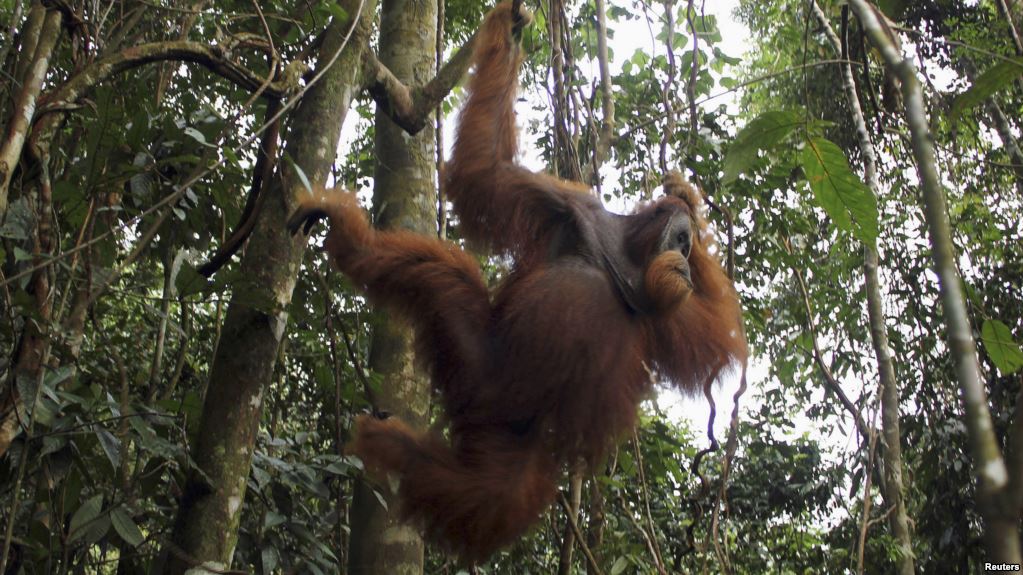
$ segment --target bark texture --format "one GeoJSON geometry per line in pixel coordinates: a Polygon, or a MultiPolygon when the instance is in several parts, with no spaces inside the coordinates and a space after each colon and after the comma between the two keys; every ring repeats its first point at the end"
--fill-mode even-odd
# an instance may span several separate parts
{"type": "MultiPolygon", "coordinates": [[[[376,167],[373,211],[377,228],[413,230],[426,235],[436,236],[435,204],[434,125],[428,123],[412,137],[392,120],[388,112],[378,107],[375,132],[376,167]]],[[[392,503],[384,510],[371,490],[375,487],[361,481],[357,484],[353,502],[349,571],[350,575],[422,574],[424,552],[423,543],[416,529],[399,522],[392,503]]],[[[380,408],[419,428],[428,426],[429,382],[414,364],[411,329],[407,326],[378,315],[373,326],[373,338],[369,362],[372,369],[385,377],[378,399],[380,408]]],[[[404,85],[424,86],[434,74],[437,1],[383,0],[382,5],[379,60],[404,85]]]]}
{"type": "MultiPolygon", "coordinates": [[[[297,193],[306,193],[300,177],[285,161],[264,193],[269,194],[241,262],[241,277],[246,279],[235,287],[212,368],[197,441],[193,448],[193,457],[203,474],[193,472],[188,480],[169,546],[167,572],[177,574],[204,563],[221,569],[230,565],[234,551],[254,445],[262,412],[263,390],[271,379],[287,322],[287,312],[302,257],[304,238],[291,238],[284,223],[292,210],[297,193]]],[[[324,182],[335,159],[340,130],[351,101],[361,85],[361,66],[376,2],[366,0],[352,36],[338,58],[334,61],[352,23],[333,21],[318,55],[317,70],[330,65],[328,72],[305,95],[294,114],[286,153],[312,182],[324,182]]],[[[341,2],[348,14],[358,15],[358,0],[341,2]]]]}
{"type": "Polygon", "coordinates": [[[953,361],[965,409],[964,421],[968,432],[978,482],[977,497],[978,509],[985,522],[983,542],[992,563],[1020,563],[1019,509],[1006,505],[1006,500],[1012,500],[1009,474],[995,433],[963,291],[961,278],[957,269],[955,248],[952,241],[947,205],[939,174],[921,86],[915,66],[892,41],[894,33],[889,22],[874,6],[865,0],[850,0],[849,4],[872,43],[876,47],[890,70],[898,76],[905,105],[905,116],[911,137],[912,149],[920,181],[922,207],[927,224],[934,269],[939,279],[940,296],[945,319],[950,355],[953,361]]]}
{"type": "MultiPolygon", "coordinates": [[[[883,485],[882,494],[886,508],[890,509],[889,526],[899,548],[899,554],[895,561],[899,575],[911,575],[916,572],[909,521],[904,499],[903,464],[901,448],[900,407],[898,384],[883,311],[883,301],[878,269],[878,255],[875,246],[865,245],[864,250],[864,274],[870,335],[877,363],[881,397],[883,450],[883,485]]],[[[843,64],[843,85],[856,129],[860,152],[863,159],[865,180],[875,197],[881,197],[874,147],[858,95],[851,63],[843,64]]],[[[842,54],[841,42],[819,5],[814,1],[813,8],[818,19],[824,27],[837,54],[842,54]]]]}

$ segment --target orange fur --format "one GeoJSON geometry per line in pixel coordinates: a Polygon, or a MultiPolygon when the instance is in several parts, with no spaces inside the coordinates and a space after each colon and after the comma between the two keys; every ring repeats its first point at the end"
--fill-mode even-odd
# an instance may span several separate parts
{"type": "Polygon", "coordinates": [[[660,254],[649,264],[645,273],[645,283],[648,294],[655,304],[657,310],[662,313],[670,313],[687,300],[692,291],[691,282],[679,272],[689,273],[689,265],[687,259],[678,251],[667,251],[660,254]]]}
{"type": "Polygon", "coordinates": [[[663,183],[663,191],[664,195],[681,199],[688,205],[695,220],[700,224],[701,229],[706,226],[702,216],[699,212],[703,202],[702,197],[696,187],[684,180],[683,176],[678,171],[670,171],[664,176],[663,183]]]}
{"type": "Polygon", "coordinates": [[[433,433],[416,433],[397,420],[380,420],[365,415],[356,421],[356,438],[348,450],[359,455],[368,469],[378,477],[389,470],[400,476],[401,512],[406,520],[421,527],[427,537],[468,562],[482,561],[500,546],[520,535],[523,526],[532,524],[553,501],[556,493],[557,464],[549,454],[509,440],[502,431],[489,435],[484,431],[460,438],[459,450],[455,452],[443,438],[433,433]]]}
{"type": "Polygon", "coordinates": [[[508,2],[488,14],[476,44],[474,70],[445,184],[466,238],[514,257],[514,271],[490,296],[474,259],[452,244],[405,232],[374,232],[350,193],[322,191],[303,199],[289,224],[293,228],[322,215],[332,223],[326,246],[337,266],[357,283],[375,303],[388,306],[414,321],[418,356],[427,365],[447,417],[448,437],[415,431],[398,421],[360,418],[349,451],[362,458],[371,474],[398,478],[401,514],[422,528],[425,536],[469,562],[481,561],[528,529],[554,499],[561,468],[583,461],[593,465],[636,424],[637,405],[652,385],[649,369],[686,392],[695,392],[724,369],[746,359],[738,299],[730,281],[702,238],[705,227],[699,194],[679,177],[668,176],[665,197],[625,217],[608,213],[584,186],[528,171],[515,163],[516,141],[514,105],[521,52],[512,32],[515,21],[508,2]],[[685,217],[691,218],[694,238],[688,258],[665,240],[685,217]]]}

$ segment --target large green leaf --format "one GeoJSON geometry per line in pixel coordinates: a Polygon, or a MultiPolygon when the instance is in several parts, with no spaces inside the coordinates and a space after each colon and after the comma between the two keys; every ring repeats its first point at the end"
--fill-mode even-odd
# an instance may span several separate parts
{"type": "Polygon", "coordinates": [[[102,427],[96,426],[95,432],[101,446],[113,469],[118,469],[120,465],[120,451],[121,441],[109,431],[102,427]]]}
{"type": "Polygon", "coordinates": [[[979,104],[1003,88],[1012,84],[1023,72],[1023,58],[1016,58],[1001,61],[990,67],[974,79],[970,88],[956,97],[953,101],[949,114],[950,119],[957,120],[964,111],[979,104]]]}
{"type": "Polygon", "coordinates": [[[724,174],[722,183],[727,185],[732,182],[741,174],[753,166],[761,150],[769,150],[787,138],[794,130],[802,125],[803,121],[802,117],[799,113],[782,111],[771,111],[763,114],[750,122],[737,134],[724,159],[724,174]]]}
{"type": "Polygon", "coordinates": [[[981,337],[988,356],[1003,375],[1011,374],[1023,367],[1023,353],[1018,343],[1014,341],[1010,329],[1003,322],[996,320],[987,320],[982,324],[981,337]]]}
{"type": "Polygon", "coordinates": [[[876,200],[871,191],[851,169],[843,152],[835,143],[823,138],[812,138],[807,140],[800,158],[801,164],[812,191],[818,203],[828,214],[840,230],[851,233],[863,243],[874,246],[878,233],[878,212],[876,200]]]}
{"type": "Polygon", "coordinates": [[[133,547],[137,547],[145,542],[145,537],[135,523],[130,514],[123,506],[118,506],[111,511],[110,516],[114,529],[123,540],[133,547]]]}
{"type": "Polygon", "coordinates": [[[71,519],[68,538],[68,544],[80,540],[89,543],[97,541],[104,536],[110,525],[109,517],[102,513],[102,507],[103,495],[101,494],[88,499],[76,510],[71,519]]]}

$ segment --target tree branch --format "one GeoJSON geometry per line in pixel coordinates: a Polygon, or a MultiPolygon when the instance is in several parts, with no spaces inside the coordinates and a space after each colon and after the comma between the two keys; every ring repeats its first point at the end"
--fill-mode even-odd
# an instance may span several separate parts
{"type": "Polygon", "coordinates": [[[257,154],[256,163],[253,170],[253,179],[245,205],[237,226],[229,238],[221,246],[208,262],[198,268],[199,273],[208,278],[226,264],[248,238],[255,226],[256,220],[265,201],[266,195],[263,190],[272,177],[277,161],[280,130],[280,120],[269,120],[275,117],[280,109],[280,102],[272,102],[267,105],[263,121],[271,125],[264,133],[257,154]]]}
{"type": "Polygon", "coordinates": [[[474,34],[458,50],[438,72],[434,78],[424,86],[411,88],[403,83],[383,64],[379,61],[374,53],[367,51],[363,63],[366,82],[365,87],[382,111],[400,127],[413,136],[425,127],[431,114],[462,78],[470,65],[476,38],[474,34]]]}
{"type": "MultiPolygon", "coordinates": [[[[229,55],[219,48],[192,41],[171,41],[150,43],[131,47],[96,61],[83,69],[64,84],[46,96],[47,103],[52,105],[75,101],[91,88],[115,75],[150,63],[170,60],[195,63],[247,90],[256,91],[264,82],[265,78],[231,60],[229,55]]],[[[285,82],[272,82],[264,91],[264,96],[274,99],[282,97],[287,91],[285,82]]]]}
{"type": "Polygon", "coordinates": [[[28,67],[21,88],[16,97],[14,108],[5,138],[0,146],[0,221],[2,221],[7,210],[8,189],[16,167],[21,157],[37,104],[44,79],[49,70],[51,56],[60,36],[62,18],[58,11],[46,13],[31,63],[28,67]]]}

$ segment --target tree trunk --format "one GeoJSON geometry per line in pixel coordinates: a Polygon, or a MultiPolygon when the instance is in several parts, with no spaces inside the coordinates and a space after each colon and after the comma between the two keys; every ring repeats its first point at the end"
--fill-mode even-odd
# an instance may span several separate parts
{"type": "MultiPolygon", "coordinates": [[[[305,193],[301,177],[286,161],[263,193],[268,195],[241,262],[241,277],[228,308],[222,338],[214,358],[193,458],[203,473],[191,472],[187,481],[170,544],[166,547],[169,573],[181,573],[206,561],[222,568],[231,565],[254,445],[262,412],[263,389],[270,382],[288,319],[287,313],[304,248],[304,238],[291,238],[284,224],[298,194],[305,193]],[[269,302],[256,308],[253,302],[269,302]]],[[[331,22],[319,53],[317,68],[329,67],[324,76],[306,93],[293,116],[292,129],[285,154],[295,162],[310,182],[324,183],[333,163],[341,129],[349,105],[361,86],[361,64],[367,44],[376,2],[366,0],[357,27],[336,62],[331,62],[343,43],[352,22],[331,22]]],[[[354,19],[359,5],[358,0],[346,0],[341,4],[354,19]]]]}
{"type": "MultiPolygon", "coordinates": [[[[0,391],[0,457],[6,453],[15,437],[19,434],[26,414],[18,390],[17,380],[38,381],[41,372],[43,352],[49,343],[50,325],[53,299],[50,282],[51,268],[47,266],[34,271],[30,288],[36,307],[37,318],[27,318],[17,349],[13,377],[8,378],[4,389],[0,391]]],[[[58,11],[46,13],[38,39],[32,46],[33,53],[24,52],[19,55],[19,62],[30,61],[24,83],[15,103],[15,111],[6,130],[6,136],[0,148],[0,223],[4,220],[11,177],[20,160],[44,78],[49,69],[50,59],[60,37],[62,17],[58,11]]],[[[50,256],[53,244],[50,187],[48,173],[44,165],[37,190],[37,228],[33,263],[38,264],[50,256]]],[[[49,161],[48,155],[41,160],[49,161]]]]}
{"type": "Polygon", "coordinates": [[[566,513],[566,519],[560,552],[558,575],[572,575],[572,561],[575,542],[575,534],[571,526],[571,522],[578,522],[580,516],[582,488],[582,476],[581,471],[577,469],[571,475],[569,481],[569,499],[570,511],[566,513]]]}
{"type": "Polygon", "coordinates": [[[37,42],[31,46],[26,45],[19,57],[19,63],[30,62],[25,73],[9,122],[5,130],[6,135],[0,147],[0,220],[4,219],[8,203],[9,187],[15,168],[19,162],[38,103],[44,80],[50,67],[50,61],[61,32],[62,15],[60,11],[54,10],[46,13],[37,42]]]}
{"type": "Polygon", "coordinates": [[[1019,509],[1006,509],[1003,498],[1010,479],[994,429],[962,287],[949,222],[947,205],[939,174],[920,82],[914,65],[892,41],[875,8],[863,0],[850,0],[849,4],[873,45],[877,47],[889,70],[897,75],[901,82],[905,116],[920,183],[922,207],[924,211],[934,270],[938,277],[942,308],[946,322],[949,352],[954,364],[965,410],[965,420],[978,481],[977,495],[978,509],[985,522],[983,541],[990,560],[997,563],[1020,563],[1019,509]]]}
{"type": "MultiPolygon", "coordinates": [[[[883,450],[883,468],[884,486],[882,493],[886,508],[890,509],[889,526],[899,549],[896,565],[899,575],[912,575],[915,571],[915,561],[912,549],[912,538],[909,527],[909,519],[904,500],[903,463],[901,450],[900,407],[898,387],[882,304],[882,296],[878,270],[878,254],[873,246],[867,245],[864,249],[864,273],[869,325],[872,344],[877,362],[881,397],[883,450]]],[[[858,96],[851,64],[846,62],[843,67],[843,84],[857,134],[860,151],[863,159],[865,181],[875,196],[880,197],[880,192],[874,148],[858,96]]],[[[814,1],[813,8],[818,19],[824,27],[837,53],[842,54],[841,43],[826,16],[814,1]]]]}
{"type": "MultiPolygon", "coordinates": [[[[889,517],[889,526],[899,548],[899,554],[896,559],[897,571],[900,575],[912,575],[915,571],[915,560],[912,550],[912,537],[909,527],[909,519],[904,500],[903,464],[901,448],[900,407],[898,386],[883,311],[880,284],[878,276],[878,256],[873,248],[866,246],[864,250],[865,259],[864,270],[868,304],[868,313],[873,346],[878,364],[881,398],[884,476],[885,480],[883,495],[886,507],[891,510],[889,517]]],[[[872,166],[868,178],[874,187],[878,184],[872,166]]]]}
{"type": "MultiPolygon", "coordinates": [[[[376,167],[373,210],[377,227],[410,229],[425,234],[436,235],[435,207],[437,201],[434,178],[434,128],[429,124],[414,136],[409,136],[377,107],[375,136],[376,167]]],[[[356,486],[352,509],[349,572],[353,575],[422,573],[424,553],[423,543],[415,529],[398,521],[392,498],[386,510],[379,504],[369,484],[359,481],[356,486]]],[[[429,403],[429,381],[414,365],[411,346],[412,332],[405,326],[379,316],[375,322],[369,362],[372,369],[384,376],[378,407],[399,417],[413,426],[422,428],[428,425],[429,403]]],[[[437,1],[384,0],[382,4],[379,59],[405,85],[424,85],[434,73],[437,1]]]]}

